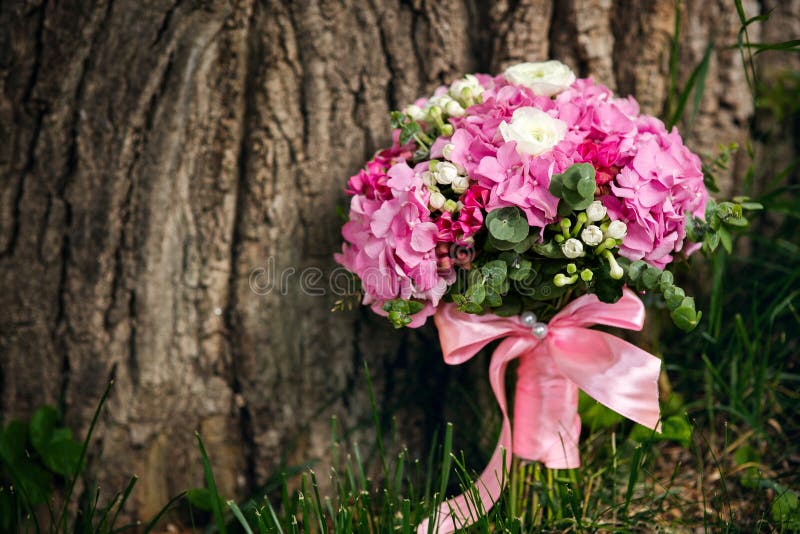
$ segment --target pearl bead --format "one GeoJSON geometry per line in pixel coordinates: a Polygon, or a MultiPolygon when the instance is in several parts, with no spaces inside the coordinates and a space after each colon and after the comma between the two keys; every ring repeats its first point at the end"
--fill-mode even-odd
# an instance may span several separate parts
{"type": "Polygon", "coordinates": [[[521,314],[521,322],[527,327],[533,327],[537,322],[537,317],[533,312],[527,311],[521,314]]]}
{"type": "Polygon", "coordinates": [[[538,322],[533,325],[531,332],[536,338],[541,339],[546,336],[548,331],[548,326],[544,323],[538,322]]]}

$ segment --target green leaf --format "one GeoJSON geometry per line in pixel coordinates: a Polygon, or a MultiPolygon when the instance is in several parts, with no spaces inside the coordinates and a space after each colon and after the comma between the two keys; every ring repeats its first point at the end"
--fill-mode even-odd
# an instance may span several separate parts
{"type": "Polygon", "coordinates": [[[7,463],[12,464],[25,456],[25,445],[27,441],[28,431],[27,425],[23,422],[16,420],[12,420],[6,427],[0,436],[0,455],[7,463]]]}
{"type": "Polygon", "coordinates": [[[725,227],[721,227],[718,231],[718,234],[720,242],[726,252],[731,253],[732,251],[732,237],[729,231],[725,227]]]}
{"type": "Polygon", "coordinates": [[[675,325],[683,331],[688,332],[694,329],[697,325],[702,315],[701,313],[696,311],[693,297],[684,297],[679,306],[673,310],[670,315],[675,325]]]}
{"type": "Polygon", "coordinates": [[[76,473],[81,453],[81,444],[71,438],[71,433],[67,429],[58,429],[67,431],[58,435],[54,432],[54,436],[40,452],[44,464],[52,471],[66,478],[72,477],[76,473]]]}
{"type": "Polygon", "coordinates": [[[579,211],[585,209],[594,199],[594,194],[596,189],[595,170],[591,164],[579,163],[571,166],[562,173],[553,176],[549,189],[552,194],[561,199],[558,206],[559,215],[566,215],[573,211],[579,211]]]}
{"type": "Polygon", "coordinates": [[[186,498],[193,507],[208,512],[212,511],[213,505],[213,499],[210,491],[206,488],[195,488],[187,490],[186,494],[186,498]]]}
{"type": "Polygon", "coordinates": [[[417,134],[421,132],[421,126],[416,122],[412,121],[402,125],[399,140],[402,145],[409,143],[417,134]]]}
{"type": "Polygon", "coordinates": [[[644,271],[641,276],[641,282],[647,289],[651,291],[655,290],[658,286],[658,284],[662,271],[657,268],[652,266],[648,266],[644,271]]]}
{"type": "Polygon", "coordinates": [[[58,413],[55,408],[48,406],[41,406],[31,416],[29,424],[29,433],[31,442],[34,447],[41,455],[49,443],[58,418],[58,413]]]}
{"type": "Polygon", "coordinates": [[[476,304],[482,304],[484,300],[486,295],[486,291],[483,282],[471,284],[466,291],[465,296],[469,302],[476,304]]]}
{"type": "Polygon", "coordinates": [[[486,287],[486,291],[485,295],[484,304],[490,307],[495,308],[501,306],[503,301],[500,292],[490,287],[486,287]]]}
{"type": "Polygon", "coordinates": [[[559,245],[554,241],[550,241],[540,244],[535,244],[531,246],[531,250],[535,253],[544,257],[552,259],[563,259],[564,257],[563,253],[559,245]]]}
{"type": "Polygon", "coordinates": [[[387,312],[387,317],[394,327],[398,329],[407,325],[412,321],[409,316],[422,310],[424,306],[422,303],[413,300],[397,299],[387,301],[383,304],[382,309],[387,312]]]}
{"type": "Polygon", "coordinates": [[[492,260],[481,267],[481,272],[482,272],[485,285],[495,290],[500,290],[507,277],[507,264],[501,260],[492,260]]]}
{"type": "Polygon", "coordinates": [[[662,293],[664,292],[666,288],[673,286],[674,282],[674,276],[670,271],[664,270],[661,274],[659,281],[659,286],[662,293]]]}
{"type": "Polygon", "coordinates": [[[773,520],[785,529],[800,529],[800,500],[797,493],[788,489],[776,496],[771,506],[771,513],[773,520]]]}
{"type": "Polygon", "coordinates": [[[528,236],[529,228],[526,218],[519,208],[515,207],[506,207],[490,211],[486,218],[485,224],[491,235],[498,240],[514,243],[518,243],[524,240],[528,236]]]}
{"type": "Polygon", "coordinates": [[[664,289],[663,294],[667,306],[671,311],[679,307],[686,295],[683,289],[677,286],[671,286],[664,289]]]}
{"type": "Polygon", "coordinates": [[[25,502],[32,506],[47,502],[52,492],[52,477],[43,467],[27,459],[24,461],[18,461],[14,466],[14,473],[18,477],[16,481],[17,488],[17,492],[23,496],[25,502]]]}
{"type": "Polygon", "coordinates": [[[679,442],[682,446],[688,448],[691,442],[692,428],[690,424],[684,415],[673,415],[662,421],[662,439],[679,442]]]}
{"type": "Polygon", "coordinates": [[[520,258],[512,265],[508,267],[508,278],[515,281],[523,281],[532,273],[532,262],[529,260],[524,258],[520,258]]]}
{"type": "Polygon", "coordinates": [[[622,421],[624,417],[588,396],[585,392],[579,390],[579,412],[582,422],[592,430],[609,428],[616,425],[622,421]]]}

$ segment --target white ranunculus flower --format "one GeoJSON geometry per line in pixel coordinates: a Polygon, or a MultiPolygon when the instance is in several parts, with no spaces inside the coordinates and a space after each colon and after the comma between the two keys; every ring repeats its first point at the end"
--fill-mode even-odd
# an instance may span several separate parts
{"type": "Polygon", "coordinates": [[[443,194],[437,191],[432,191],[429,198],[429,204],[432,209],[436,210],[440,209],[445,205],[446,199],[443,194]]]}
{"type": "Polygon", "coordinates": [[[594,225],[589,225],[581,231],[581,240],[586,244],[590,246],[596,246],[600,244],[603,240],[604,236],[602,230],[598,226],[594,225]]]}
{"type": "Polygon", "coordinates": [[[576,78],[573,72],[564,64],[555,60],[543,62],[530,62],[517,64],[506,69],[504,76],[511,83],[527,87],[532,90],[534,94],[542,96],[553,96],[563,91],[573,83],[576,78]]]}
{"type": "Polygon", "coordinates": [[[458,175],[458,170],[452,163],[446,162],[441,162],[436,166],[436,170],[434,174],[437,182],[444,185],[451,184],[458,175]]]}
{"type": "Polygon", "coordinates": [[[592,222],[601,221],[605,216],[607,211],[606,209],[599,200],[594,200],[585,210],[588,220],[592,222]]]}
{"type": "Polygon", "coordinates": [[[605,233],[606,237],[610,237],[614,239],[620,239],[624,238],[627,232],[627,226],[624,222],[619,220],[615,220],[610,223],[605,233]]]}
{"type": "Polygon", "coordinates": [[[425,185],[429,187],[432,186],[436,185],[436,180],[432,173],[430,171],[426,171],[422,173],[422,180],[425,185]]]}
{"type": "Polygon", "coordinates": [[[562,251],[566,257],[572,259],[577,258],[583,255],[583,244],[578,240],[574,238],[568,238],[561,246],[562,251]]]}
{"type": "Polygon", "coordinates": [[[517,152],[535,156],[548,151],[565,137],[567,127],[566,123],[551,116],[542,110],[532,107],[524,107],[514,110],[510,124],[505,121],[500,123],[499,129],[506,142],[515,141],[517,152]]]}

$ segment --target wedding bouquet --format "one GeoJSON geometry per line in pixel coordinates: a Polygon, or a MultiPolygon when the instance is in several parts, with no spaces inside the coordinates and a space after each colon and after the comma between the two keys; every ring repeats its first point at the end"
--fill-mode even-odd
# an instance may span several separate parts
{"type": "MultiPolygon", "coordinates": [[[[689,331],[702,317],[666,268],[702,246],[710,252],[720,243],[730,248],[730,229],[745,224],[740,203],[713,203],[705,187],[700,159],[685,146],[677,130],[668,131],[659,119],[641,114],[634,98],[615,98],[609,89],[589,79],[577,79],[568,67],[557,61],[514,65],[498,76],[469,75],[391,115],[395,143],[377,154],[348,182],[349,218],[342,230],[345,243],[336,260],[359,278],[364,303],[399,327],[418,327],[434,314],[446,362],[461,364],[493,339],[503,339],[491,359],[490,380],[505,420],[496,452],[476,485],[485,509],[491,506],[500,493],[500,471],[514,455],[560,469],[578,466],[577,440],[581,426],[577,410],[578,387],[607,406],[648,427],[658,428],[658,358],[612,335],[586,327],[598,324],[641,330],[645,310],[635,292],[660,293],[677,327],[689,331]],[[519,357],[513,436],[507,413],[503,374],[508,362],[519,357]]],[[[469,524],[475,506],[462,495],[443,504],[435,518],[440,533],[469,524]]]]}

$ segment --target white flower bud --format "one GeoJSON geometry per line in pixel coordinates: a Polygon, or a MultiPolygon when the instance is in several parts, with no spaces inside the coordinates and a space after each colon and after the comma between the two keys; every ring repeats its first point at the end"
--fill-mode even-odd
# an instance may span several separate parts
{"type": "Polygon", "coordinates": [[[429,171],[424,171],[422,174],[422,180],[425,185],[429,187],[434,186],[437,184],[436,180],[433,174],[429,171]]]}
{"type": "Polygon", "coordinates": [[[595,200],[587,207],[585,211],[589,221],[593,222],[600,221],[605,217],[606,213],[606,209],[599,200],[595,200]]]}
{"type": "Polygon", "coordinates": [[[448,93],[454,98],[467,103],[475,101],[483,94],[483,88],[477,78],[473,74],[468,74],[463,78],[455,81],[451,86],[448,93]]]}
{"type": "Polygon", "coordinates": [[[450,116],[459,117],[465,115],[465,110],[459,103],[454,100],[449,101],[444,108],[445,113],[450,116]]]}
{"type": "Polygon", "coordinates": [[[458,171],[456,167],[452,163],[448,162],[441,162],[436,166],[436,171],[434,175],[438,183],[443,184],[451,184],[458,175],[458,171]]]}
{"type": "Polygon", "coordinates": [[[562,251],[566,257],[572,259],[577,258],[583,255],[583,244],[578,240],[574,238],[570,238],[565,241],[561,246],[562,251]]]}
{"type": "Polygon", "coordinates": [[[448,199],[445,203],[442,209],[445,211],[452,213],[456,211],[457,211],[458,207],[456,202],[451,199],[448,199]]]}
{"type": "Polygon", "coordinates": [[[617,280],[621,279],[624,275],[624,271],[621,266],[620,267],[613,255],[610,251],[606,251],[604,256],[609,263],[609,273],[611,278],[617,280]]]}
{"type": "Polygon", "coordinates": [[[455,148],[454,144],[450,143],[447,143],[442,149],[442,151],[443,157],[449,159],[451,155],[455,148]]]}
{"type": "Polygon", "coordinates": [[[615,220],[610,223],[605,233],[605,237],[610,237],[614,239],[620,239],[624,238],[627,232],[627,226],[624,222],[619,220],[615,220]]]}
{"type": "Polygon", "coordinates": [[[434,210],[439,210],[444,206],[447,199],[444,196],[444,195],[437,191],[431,191],[429,199],[429,203],[430,207],[434,210]]]}
{"type": "Polygon", "coordinates": [[[416,121],[425,121],[426,115],[424,111],[418,106],[413,103],[405,108],[405,113],[409,116],[416,121]]]}
{"type": "Polygon", "coordinates": [[[467,176],[457,175],[453,180],[451,184],[452,190],[457,194],[461,194],[465,192],[469,187],[469,180],[467,176]]]}
{"type": "Polygon", "coordinates": [[[586,245],[593,246],[597,246],[602,242],[604,238],[602,230],[598,226],[594,225],[589,225],[581,231],[581,239],[586,245]]]}

